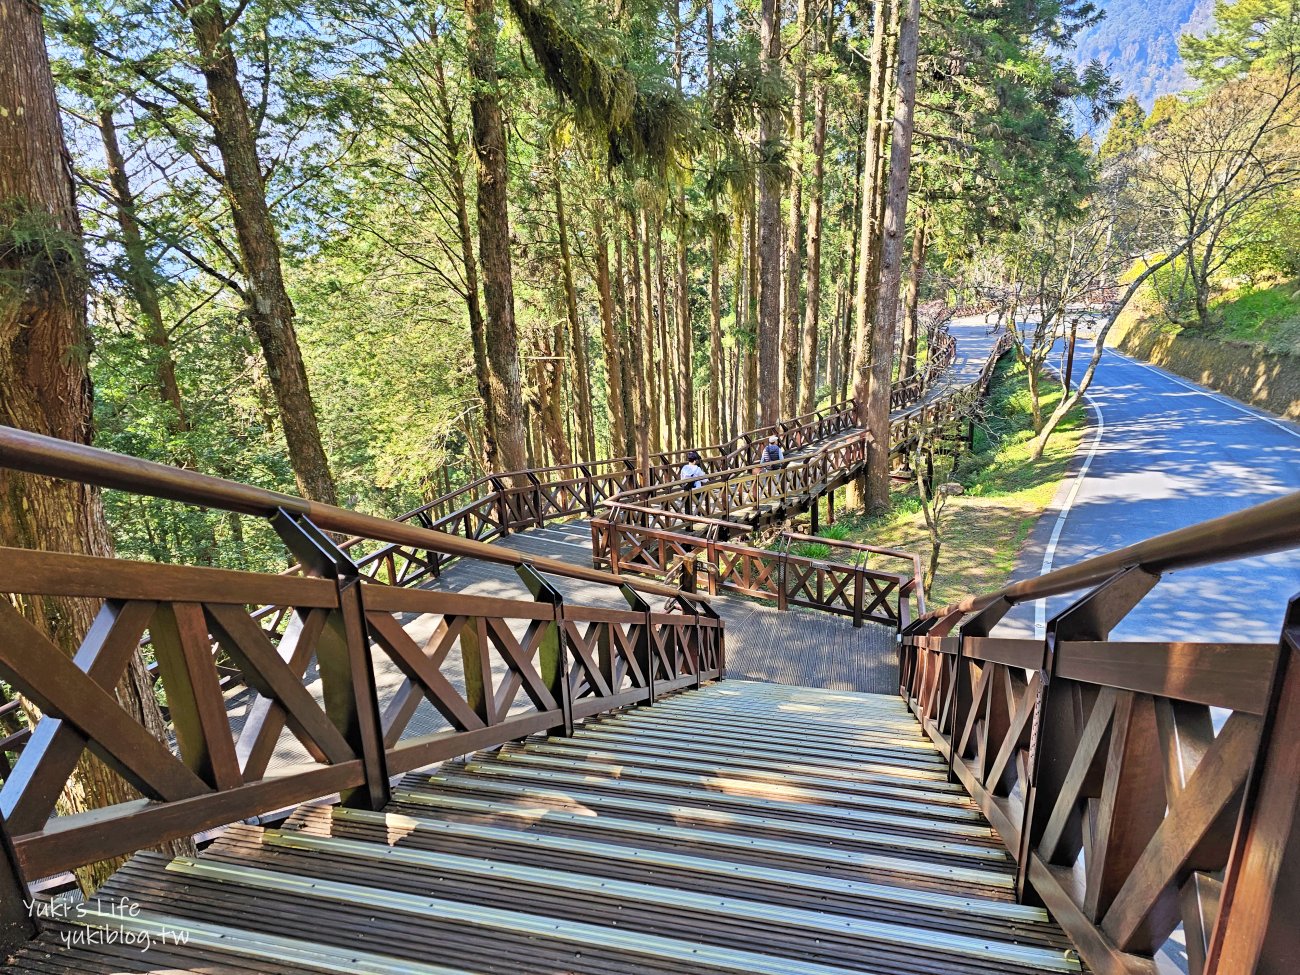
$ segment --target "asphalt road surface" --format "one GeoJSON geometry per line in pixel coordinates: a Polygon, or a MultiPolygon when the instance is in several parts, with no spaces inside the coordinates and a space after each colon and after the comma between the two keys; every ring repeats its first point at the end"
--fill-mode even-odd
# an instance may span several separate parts
{"type": "MultiPolygon", "coordinates": [[[[1092,425],[1086,432],[1072,469],[1023,549],[1013,578],[1020,579],[1300,490],[1300,427],[1111,350],[1106,350],[1088,394],[1092,425]]],[[[1169,573],[1114,632],[1116,639],[1276,642],[1287,600],[1300,593],[1300,559],[1295,551],[1169,573]]],[[[1042,634],[1044,620],[1068,606],[1073,596],[1045,600],[1047,605],[1017,607],[996,631],[998,635],[1042,634]]],[[[1081,374],[1093,347],[1081,340],[1076,352],[1075,375],[1081,374]]]]}

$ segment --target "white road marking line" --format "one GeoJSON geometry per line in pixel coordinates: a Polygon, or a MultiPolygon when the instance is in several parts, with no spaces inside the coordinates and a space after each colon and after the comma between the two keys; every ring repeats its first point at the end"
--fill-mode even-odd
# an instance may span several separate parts
{"type": "MultiPolygon", "coordinates": [[[[1091,445],[1058,514],[1041,563],[1040,576],[1051,571],[1057,546],[1064,529],[1067,517],[1077,497],[1100,444],[1105,428],[1104,416],[1100,406],[1090,393],[1085,391],[1083,398],[1095,418],[1091,445]]],[[[1046,629],[1046,601],[1044,597],[1035,602],[1035,638],[1044,638],[1046,629]]]]}
{"type": "MultiPolygon", "coordinates": [[[[1093,440],[1056,520],[1043,557],[1040,574],[1045,574],[1051,570],[1057,546],[1070,510],[1077,496],[1099,446],[1105,426],[1102,410],[1090,393],[1084,393],[1084,398],[1096,418],[1093,440]]],[[[1300,432],[1281,421],[1240,404],[1225,395],[1194,385],[1159,368],[1106,347],[1102,353],[1112,355],[1121,361],[1147,370],[1170,382],[1216,401],[1250,417],[1267,423],[1294,437],[1300,438],[1300,432]]],[[[1035,608],[1035,638],[1045,637],[1046,623],[1046,599],[1037,600],[1035,608]]]]}
{"type": "Polygon", "coordinates": [[[1193,392],[1210,398],[1250,417],[1267,423],[1294,437],[1300,438],[1300,432],[1285,422],[1243,405],[1224,394],[1204,388],[1171,374],[1167,371],[1109,348],[1104,351],[1127,363],[1140,367],[1156,374],[1170,382],[1183,387],[1193,392]]]}

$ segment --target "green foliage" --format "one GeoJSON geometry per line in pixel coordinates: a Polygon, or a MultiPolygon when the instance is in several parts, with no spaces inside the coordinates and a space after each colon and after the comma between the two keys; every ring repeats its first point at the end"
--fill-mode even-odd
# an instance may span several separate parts
{"type": "Polygon", "coordinates": [[[61,228],[48,212],[24,200],[0,200],[0,301],[16,300],[31,291],[50,292],[73,287],[76,281],[85,271],[80,239],[61,228]]]}
{"type": "Polygon", "coordinates": [[[847,540],[851,535],[851,531],[849,527],[836,523],[824,527],[817,533],[821,536],[832,540],[847,540]]]}
{"type": "Polygon", "coordinates": [[[1141,141],[1145,126],[1146,116],[1135,96],[1130,95],[1120,105],[1111,118],[1110,126],[1099,152],[1101,159],[1112,158],[1135,150],[1141,141]]]}
{"type": "MultiPolygon", "coordinates": [[[[464,484],[484,471],[484,430],[470,334],[471,279],[479,243],[463,9],[419,0],[316,0],[294,6],[255,0],[222,6],[246,98],[320,428],[343,504],[393,514],[464,484]]],[[[513,287],[528,426],[536,429],[546,387],[538,362],[561,360],[557,389],[571,403],[576,383],[557,230],[555,186],[566,201],[577,316],[587,344],[599,455],[614,456],[596,265],[596,219],[602,220],[615,287],[615,362],[626,353],[633,303],[668,310],[666,328],[676,328],[677,245],[687,245],[684,287],[695,358],[686,364],[657,361],[665,400],[679,380],[699,393],[720,374],[709,344],[711,236],[719,237],[721,346],[730,382],[756,337],[747,254],[737,266],[759,173],[776,170],[788,187],[794,141],[784,132],[760,144],[757,120],[765,110],[792,110],[791,71],[762,72],[752,8],[721,5],[707,46],[701,6],[640,2],[607,9],[587,0],[510,0],[499,7],[498,90],[506,126],[513,287]]],[[[290,492],[295,491],[269,376],[246,315],[254,296],[243,268],[222,181],[205,82],[183,6],[151,0],[53,0],[46,7],[90,254],[98,443],[112,449],[290,492]],[[165,349],[139,306],[98,125],[107,108],[121,137],[144,251],[145,277],[158,289],[165,349]],[[175,366],[187,422],[159,397],[159,367],[175,366]]],[[[1071,118],[1105,108],[1112,94],[1099,68],[1074,69],[1060,51],[1096,11],[1074,1],[989,8],[943,0],[925,17],[916,167],[919,196],[933,211],[940,255],[1047,213],[1074,212],[1091,184],[1090,151],[1077,144],[1071,118]]],[[[858,218],[867,31],[854,4],[814,10],[820,42],[807,67],[828,90],[822,280],[823,350],[852,270],[848,265],[858,218]]],[[[120,552],[131,557],[272,569],[285,565],[283,546],[258,522],[110,493],[106,502],[120,552]]],[[[792,63],[803,56],[794,23],[785,23],[781,43],[792,63]]],[[[804,166],[804,200],[811,195],[811,166],[804,166]]],[[[554,448],[532,445],[542,465],[554,448]]]]}
{"type": "Polygon", "coordinates": [[[804,542],[791,546],[790,553],[808,559],[822,561],[829,559],[832,553],[832,547],[824,544],[811,542],[804,542]]]}
{"type": "Polygon", "coordinates": [[[1181,53],[1191,75],[1208,85],[1240,77],[1254,70],[1294,70],[1300,52],[1300,0],[1216,0],[1214,10],[1214,28],[1200,36],[1192,34],[1184,35],[1181,42],[1181,53]]]}
{"type": "Polygon", "coordinates": [[[1224,293],[1215,301],[1215,311],[1221,320],[1215,335],[1225,339],[1248,342],[1278,351],[1300,354],[1300,282],[1293,278],[1262,287],[1245,286],[1224,293]]]}
{"type": "Polygon", "coordinates": [[[564,0],[509,0],[510,8],[548,85],[571,107],[579,124],[605,138],[610,165],[638,164],[660,174],[667,171],[688,136],[691,120],[681,97],[668,80],[666,71],[650,75],[629,70],[620,39],[575,3],[564,0]]]}
{"type": "MultiPolygon", "coordinates": [[[[1041,461],[1031,460],[1032,424],[1027,378],[1023,367],[1006,356],[995,371],[982,422],[976,428],[976,452],[961,456],[953,476],[966,490],[949,501],[946,536],[961,543],[944,545],[930,604],[943,604],[969,594],[992,591],[1008,582],[1019,552],[1035,522],[1054,497],[1080,441],[1085,423],[1084,406],[1077,406],[1062,423],[1060,435],[1051,440],[1041,461]]],[[[859,512],[848,513],[836,523],[851,528],[853,541],[923,553],[930,545],[915,488],[911,485],[894,493],[892,509],[886,516],[869,520],[859,512]]],[[[1043,379],[1050,407],[1059,402],[1059,387],[1046,374],[1043,379]]]]}

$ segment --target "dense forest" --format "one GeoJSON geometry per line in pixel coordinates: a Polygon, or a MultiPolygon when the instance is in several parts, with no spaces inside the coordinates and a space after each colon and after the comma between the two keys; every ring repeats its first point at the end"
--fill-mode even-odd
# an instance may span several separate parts
{"type": "MultiPolygon", "coordinates": [[[[1099,69],[1076,70],[1066,53],[1074,33],[1097,17],[1089,3],[846,2],[841,0],[724,4],[624,1],[609,7],[577,0],[467,0],[463,6],[366,0],[306,4],[60,0],[45,5],[43,25],[76,192],[76,213],[56,229],[20,189],[1,184],[9,249],[65,252],[89,298],[87,330],[67,340],[68,353],[93,377],[94,443],[117,451],[392,514],[482,474],[721,441],[744,429],[854,395],[879,428],[895,349],[915,356],[920,298],[945,294],[980,244],[1045,213],[1068,216],[1088,193],[1092,161],[1073,133],[1080,117],[1105,115],[1114,93],[1099,69]]],[[[280,555],[245,537],[237,519],[109,495],[107,513],[121,554],[213,564],[270,564],[280,555]]],[[[15,403],[4,421],[26,426],[15,403]]],[[[883,469],[870,490],[881,504],[883,469]]]]}

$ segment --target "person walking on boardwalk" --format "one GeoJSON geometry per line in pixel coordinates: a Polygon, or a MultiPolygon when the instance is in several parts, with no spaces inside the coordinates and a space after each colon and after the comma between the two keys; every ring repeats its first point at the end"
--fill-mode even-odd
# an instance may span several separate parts
{"type": "Polygon", "coordinates": [[[700,454],[693,449],[687,452],[687,462],[680,470],[680,480],[691,480],[691,489],[698,489],[704,486],[704,479],[707,475],[706,471],[700,466],[701,458],[700,454]]]}
{"type": "Polygon", "coordinates": [[[700,454],[693,449],[687,452],[687,463],[681,468],[680,479],[689,482],[689,492],[685,499],[685,506],[687,514],[694,514],[697,506],[696,492],[705,485],[706,472],[702,467],[700,454]]]}
{"type": "Polygon", "coordinates": [[[772,435],[768,438],[768,442],[763,451],[760,460],[764,464],[784,459],[784,452],[776,435],[772,435]]]}

